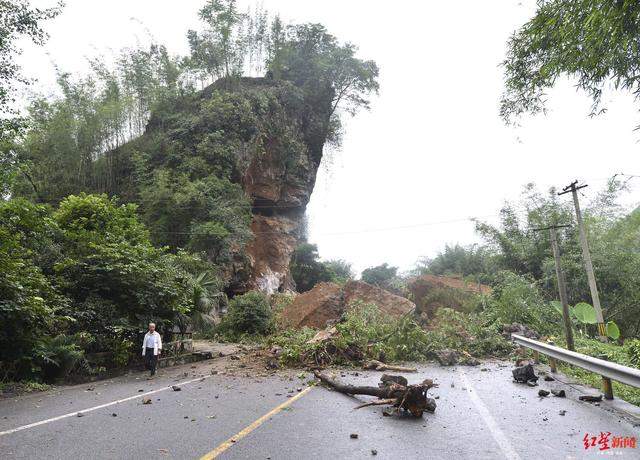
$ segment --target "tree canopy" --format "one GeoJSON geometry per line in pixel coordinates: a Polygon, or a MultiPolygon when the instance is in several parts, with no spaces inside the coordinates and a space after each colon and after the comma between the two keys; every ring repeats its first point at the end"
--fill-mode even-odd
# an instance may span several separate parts
{"type": "Polygon", "coordinates": [[[505,71],[506,87],[501,103],[500,115],[508,122],[525,113],[535,114],[545,110],[546,91],[554,85],[560,76],[566,76],[576,81],[577,87],[585,91],[593,100],[592,115],[602,111],[601,102],[603,90],[608,83],[612,83],[614,88],[630,91],[637,99],[640,94],[638,75],[640,71],[640,54],[638,43],[640,36],[640,4],[633,0],[539,0],[534,17],[517,30],[509,40],[507,57],[503,63],[505,71]]]}

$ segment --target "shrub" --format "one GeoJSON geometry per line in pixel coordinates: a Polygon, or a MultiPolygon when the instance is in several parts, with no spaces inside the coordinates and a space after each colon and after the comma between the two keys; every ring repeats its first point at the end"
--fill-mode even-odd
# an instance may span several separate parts
{"type": "Polygon", "coordinates": [[[486,316],[492,321],[500,325],[504,324],[519,323],[527,325],[540,333],[550,333],[556,331],[559,326],[559,316],[552,306],[545,301],[535,282],[531,278],[508,271],[502,271],[497,276],[497,282],[494,286],[493,292],[485,311],[486,316]]]}
{"type": "Polygon", "coordinates": [[[629,340],[625,341],[623,349],[625,349],[630,364],[636,368],[640,368],[640,339],[629,340]]]}
{"type": "Polygon", "coordinates": [[[512,346],[499,333],[496,328],[486,327],[478,315],[469,315],[444,308],[440,309],[436,318],[437,330],[424,331],[410,315],[397,318],[382,314],[377,306],[369,304],[355,304],[353,308],[345,314],[344,320],[335,326],[337,333],[334,338],[326,341],[313,343],[307,343],[317,332],[312,329],[290,330],[284,331],[270,338],[269,343],[282,347],[281,361],[285,364],[347,364],[367,359],[380,359],[388,362],[399,361],[422,361],[433,358],[435,352],[444,348],[451,348],[462,351],[466,351],[476,356],[502,356],[511,352],[512,346]]]}
{"type": "Polygon", "coordinates": [[[390,281],[396,277],[397,273],[398,267],[389,266],[387,263],[385,263],[375,267],[370,267],[362,271],[361,276],[362,281],[374,285],[384,288],[390,281]]]}
{"type": "Polygon", "coordinates": [[[230,301],[227,313],[221,322],[219,329],[222,334],[230,338],[236,339],[243,335],[264,335],[268,333],[272,330],[272,320],[273,314],[267,296],[259,291],[250,291],[243,295],[237,296],[230,301]]]}
{"type": "Polygon", "coordinates": [[[84,359],[83,342],[91,339],[86,334],[79,334],[72,336],[62,334],[54,337],[45,337],[39,342],[34,351],[34,361],[40,366],[43,379],[47,382],[51,382],[57,378],[63,378],[68,376],[75,370],[89,371],[88,365],[84,359]]]}
{"type": "Polygon", "coordinates": [[[432,322],[433,328],[428,333],[431,349],[435,351],[444,348],[449,348],[461,351],[465,351],[475,356],[506,356],[512,351],[512,345],[500,335],[499,325],[479,314],[467,314],[447,308],[438,309],[432,322]]]}

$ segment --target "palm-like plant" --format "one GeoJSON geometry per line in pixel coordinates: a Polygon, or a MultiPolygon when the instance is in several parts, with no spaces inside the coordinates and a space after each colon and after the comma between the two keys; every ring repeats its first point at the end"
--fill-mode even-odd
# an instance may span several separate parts
{"type": "Polygon", "coordinates": [[[226,295],[220,291],[220,280],[209,272],[205,271],[198,274],[191,279],[191,302],[189,314],[178,314],[177,323],[182,333],[186,332],[187,325],[191,325],[194,330],[202,331],[212,326],[215,322],[217,311],[220,299],[226,295]]]}

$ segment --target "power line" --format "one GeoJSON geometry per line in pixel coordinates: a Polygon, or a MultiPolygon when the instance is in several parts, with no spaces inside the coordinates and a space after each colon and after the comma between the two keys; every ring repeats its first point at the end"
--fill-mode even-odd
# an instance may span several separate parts
{"type": "MultiPolygon", "coordinates": [[[[338,236],[354,234],[358,234],[379,232],[417,228],[428,226],[440,225],[463,222],[469,222],[475,219],[494,217],[499,217],[499,215],[495,214],[494,215],[476,216],[448,220],[428,222],[399,226],[376,228],[363,229],[359,230],[327,233],[321,233],[317,236],[338,236]]],[[[152,233],[192,235],[207,235],[203,233],[194,233],[186,231],[177,232],[157,230],[152,233]]],[[[260,234],[260,235],[271,234],[282,235],[284,232],[252,232],[253,235],[260,234]]]]}

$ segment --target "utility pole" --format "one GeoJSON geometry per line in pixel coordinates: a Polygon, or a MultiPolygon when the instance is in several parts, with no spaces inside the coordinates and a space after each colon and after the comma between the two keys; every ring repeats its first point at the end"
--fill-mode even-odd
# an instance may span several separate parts
{"type": "Polygon", "coordinates": [[[557,278],[559,295],[562,307],[563,320],[567,345],[567,348],[572,351],[575,351],[572,324],[570,319],[569,310],[568,299],[565,280],[561,265],[560,252],[557,237],[557,229],[570,227],[570,225],[555,225],[550,227],[532,229],[535,231],[549,230],[550,234],[550,239],[554,257],[556,274],[557,278]]]}
{"type": "Polygon", "coordinates": [[[589,284],[592,299],[598,325],[598,332],[601,339],[606,340],[606,330],[598,292],[591,258],[585,230],[579,203],[577,191],[589,185],[579,185],[577,180],[562,189],[564,190],[557,195],[563,195],[568,193],[572,193],[576,213],[576,217],[579,229],[580,242],[582,248],[583,258],[589,284]]]}

